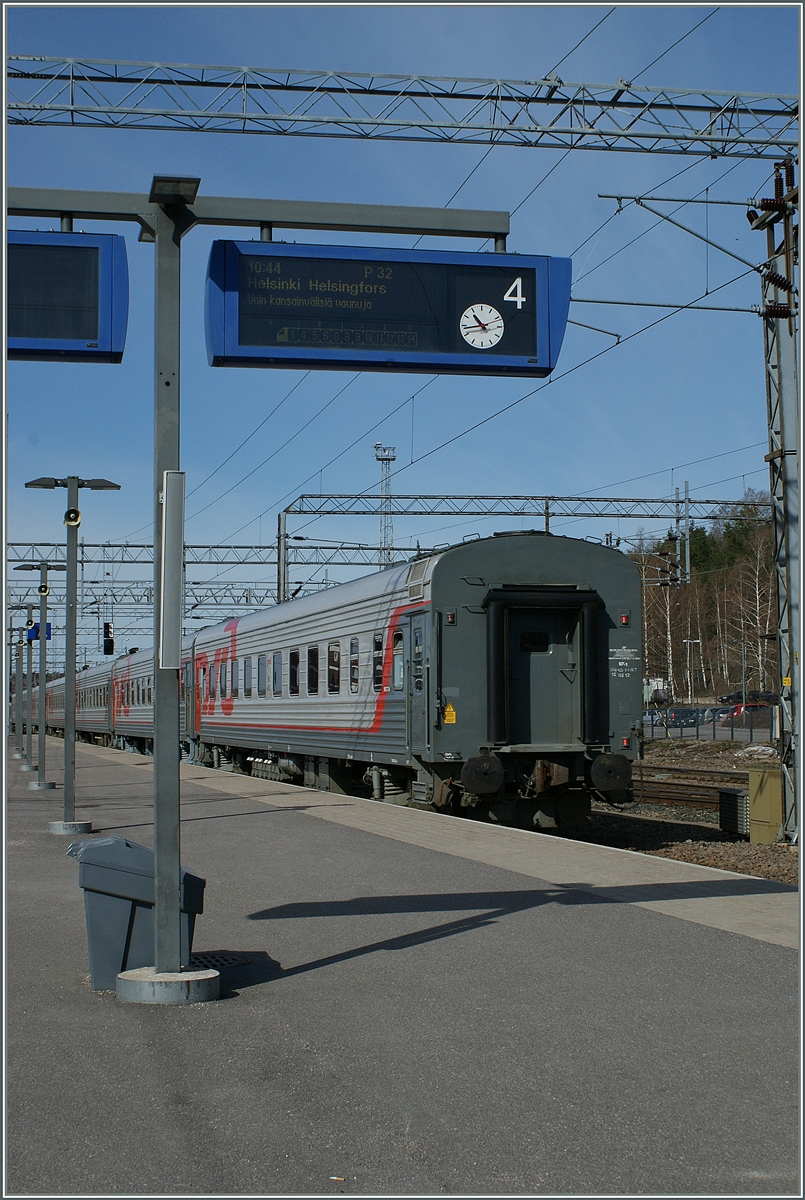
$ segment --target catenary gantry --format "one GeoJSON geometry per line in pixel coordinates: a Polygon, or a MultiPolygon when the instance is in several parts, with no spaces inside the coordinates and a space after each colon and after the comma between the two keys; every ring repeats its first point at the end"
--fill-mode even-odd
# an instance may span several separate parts
{"type": "Polygon", "coordinates": [[[459,78],[114,61],[13,55],[7,58],[7,111],[10,124],[97,127],[303,136],[508,146],[666,153],[738,158],[779,158],[798,153],[798,97],[791,95],[647,87],[620,79],[613,83],[566,83],[555,75],[532,81],[459,78]]]}

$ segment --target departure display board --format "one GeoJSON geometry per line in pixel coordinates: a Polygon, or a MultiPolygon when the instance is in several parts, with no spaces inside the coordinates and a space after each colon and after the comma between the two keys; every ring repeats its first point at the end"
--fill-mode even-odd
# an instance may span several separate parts
{"type": "Polygon", "coordinates": [[[547,375],[554,366],[566,323],[570,290],[570,260],[515,255],[425,252],[220,241],[213,244],[207,280],[207,334],[210,363],[216,366],[283,366],[478,374],[547,375]]]}
{"type": "Polygon", "coordinates": [[[45,234],[9,231],[7,250],[7,320],[8,358],[15,359],[121,362],[125,340],[128,308],[128,276],[124,238],[118,236],[51,233],[45,234]]]}

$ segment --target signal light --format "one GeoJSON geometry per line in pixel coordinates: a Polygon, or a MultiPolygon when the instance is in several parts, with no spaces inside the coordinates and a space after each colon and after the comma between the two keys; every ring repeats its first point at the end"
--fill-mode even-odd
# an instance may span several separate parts
{"type": "Polygon", "coordinates": [[[110,655],[114,654],[114,637],[113,624],[110,622],[104,622],[103,631],[103,654],[110,655]]]}
{"type": "Polygon", "coordinates": [[[76,508],[71,508],[66,510],[64,517],[64,524],[70,527],[75,527],[81,524],[81,512],[76,508]]]}

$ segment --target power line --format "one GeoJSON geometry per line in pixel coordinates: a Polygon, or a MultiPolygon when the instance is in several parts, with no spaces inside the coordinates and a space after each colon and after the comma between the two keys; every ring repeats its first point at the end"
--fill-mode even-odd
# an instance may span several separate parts
{"type": "MultiPolygon", "coordinates": [[[[412,463],[405,464],[392,473],[395,476],[405,471],[416,463],[420,462],[512,409],[527,399],[599,358],[619,346],[623,346],[629,341],[657,326],[688,307],[685,305],[675,309],[636,331],[621,338],[620,343],[614,343],[558,375],[553,376],[534,389],[444,442],[414,459],[412,463]]],[[[748,269],[713,291],[711,295],[716,291],[728,286],[751,273],[748,269]]],[[[704,294],[689,302],[692,304],[704,298],[704,294]]]]}
{"type": "Polygon", "coordinates": [[[357,372],[351,379],[306,422],[290,437],[259,464],[224,492],[187,518],[187,522],[202,513],[229,494],[253,475],[284,449],[324,412],[328,408],[360,377],[361,372],[357,372]]]}
{"type": "MultiPolygon", "coordinates": [[[[576,44],[551,70],[548,75],[553,72],[575,52],[579,47],[616,10],[614,6],[576,44]]],[[[489,147],[443,207],[448,207],[489,155],[494,147],[494,142],[489,147]]],[[[570,152],[569,148],[547,173],[510,214],[511,217],[534,193],[570,152]]],[[[419,236],[413,244],[412,248],[416,247],[423,238],[419,236]]],[[[484,239],[481,245],[485,244],[488,239],[484,239]]]]}
{"type": "MultiPolygon", "coordinates": [[[[621,339],[620,343],[610,345],[562,373],[547,380],[536,388],[437,446],[419,456],[410,463],[405,464],[392,473],[392,477],[400,474],[416,463],[420,462],[438,452],[519,405],[527,399],[543,390],[552,383],[564,378],[613,350],[618,345],[623,345],[643,333],[659,325],[688,306],[681,306],[672,312],[666,314],[644,327],[621,339]]],[[[728,286],[751,273],[747,270],[714,290],[728,286]]],[[[704,297],[699,296],[689,303],[695,303],[704,297]]],[[[366,494],[368,487],[358,494],[366,494]]]]}
{"type": "Polygon", "coordinates": [[[670,472],[672,473],[690,466],[699,464],[706,461],[708,462],[718,458],[728,456],[764,446],[765,442],[752,444],[729,451],[724,452],[670,467],[607,485],[603,485],[590,489],[585,493],[579,493],[583,495],[589,495],[595,492],[623,485],[670,472]]]}
{"type": "Polygon", "coordinates": [[[271,502],[269,506],[236,530],[229,534],[225,540],[235,536],[255,521],[265,515],[312,479],[318,474],[329,467],[361,441],[376,430],[441,376],[434,376],[411,396],[407,397],[399,404],[373,425],[356,438],[350,444],[331,459],[322,467],[318,468],[296,487],[278,499],[271,502]]]}
{"type": "Polygon", "coordinates": [[[267,422],[291,396],[311,373],[309,369],[275,406],[268,414],[228,457],[223,460],[207,477],[187,494],[187,499],[207,483],[212,477],[228,463],[267,422]]]}
{"type": "Polygon", "coordinates": [[[636,75],[632,77],[632,83],[659,61],[678,45],[688,37],[719,11],[721,7],[716,7],[706,16],[693,27],[679,38],[670,46],[652,61],[636,75]]]}
{"type": "MultiPolygon", "coordinates": [[[[663,223],[662,218],[657,221],[610,255],[601,262],[597,264],[588,271],[583,271],[573,282],[577,283],[604,265],[623,251],[628,248],[647,234],[663,223]]],[[[736,162],[712,182],[704,187],[696,194],[694,198],[709,188],[714,186],[740,164],[736,162]]],[[[673,214],[685,206],[686,202],[677,206],[677,208],[671,210],[673,214]]],[[[702,298],[709,293],[704,293],[702,298]]],[[[665,186],[665,184],[661,184],[657,186],[665,186]]],[[[670,180],[666,180],[665,183],[670,182],[670,180]]],[[[676,178],[674,176],[670,178],[676,178]]],[[[617,215],[617,209],[615,215],[617,215]]],[[[623,206],[628,207],[629,205],[623,206]]]]}
{"type": "Polygon", "coordinates": [[[549,79],[559,66],[563,64],[612,14],[617,10],[614,5],[576,44],[567,54],[556,63],[544,77],[549,79]]]}

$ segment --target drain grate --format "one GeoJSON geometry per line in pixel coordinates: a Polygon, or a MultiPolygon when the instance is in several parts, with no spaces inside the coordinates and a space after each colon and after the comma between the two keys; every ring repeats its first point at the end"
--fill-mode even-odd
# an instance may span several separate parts
{"type": "Polygon", "coordinates": [[[217,952],[204,952],[191,955],[190,963],[191,969],[219,969],[240,967],[248,964],[252,961],[249,956],[243,953],[217,952]]]}

